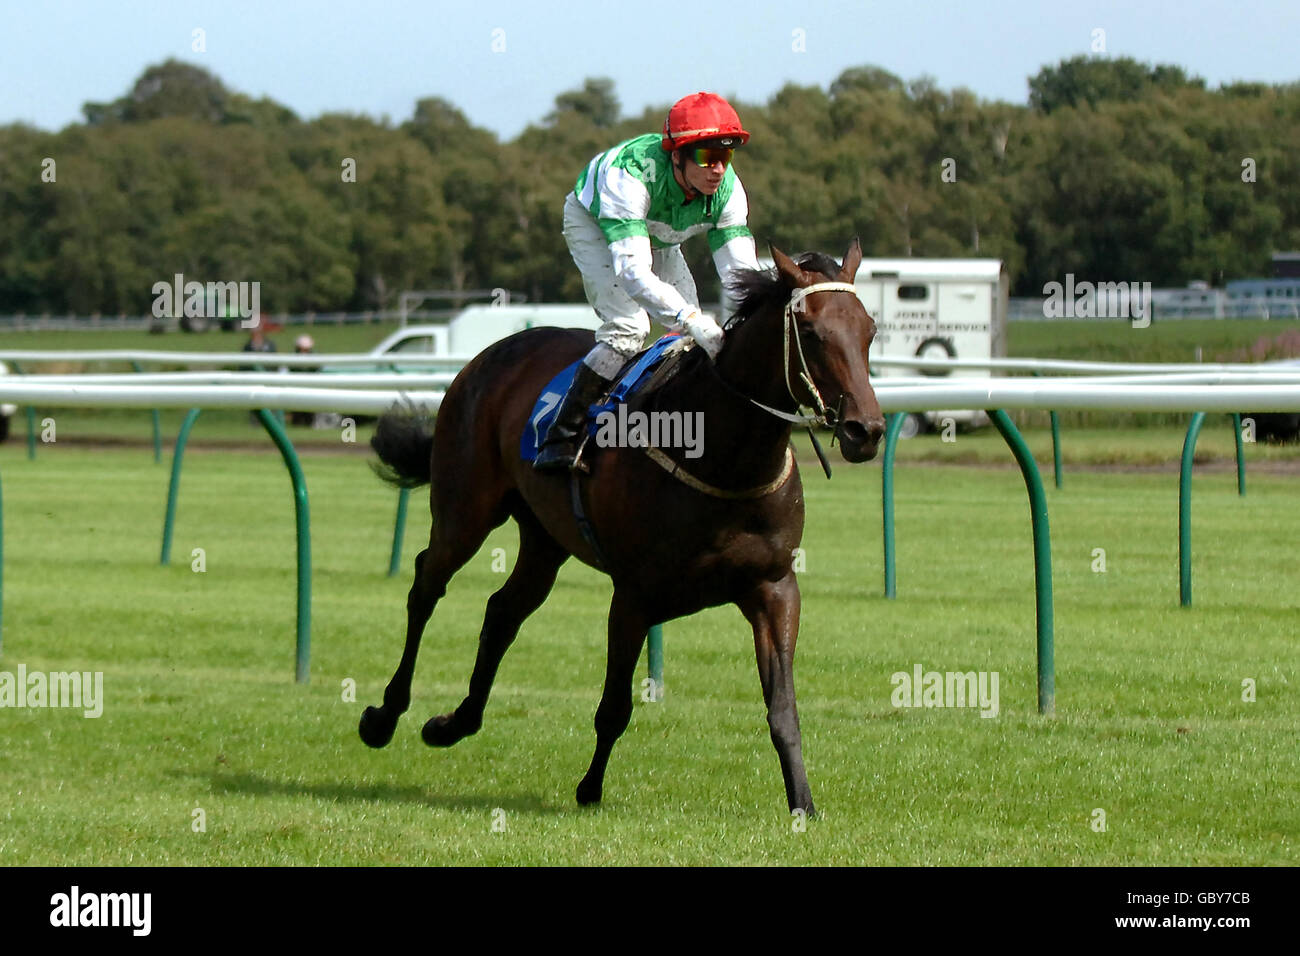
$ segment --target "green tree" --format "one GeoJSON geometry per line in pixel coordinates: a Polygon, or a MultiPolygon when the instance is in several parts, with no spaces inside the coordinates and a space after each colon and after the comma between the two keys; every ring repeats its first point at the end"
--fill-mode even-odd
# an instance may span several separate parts
{"type": "Polygon", "coordinates": [[[556,97],[554,110],[547,117],[547,123],[554,123],[566,113],[575,113],[585,118],[598,128],[610,128],[618,122],[620,114],[620,105],[614,91],[614,82],[607,78],[587,78],[581,90],[563,92],[556,97]]]}
{"type": "Polygon", "coordinates": [[[1029,80],[1029,105],[1039,112],[1050,113],[1058,109],[1086,104],[1094,107],[1105,101],[1133,102],[1156,90],[1168,92],[1185,87],[1204,88],[1203,79],[1188,76],[1181,67],[1169,65],[1149,66],[1128,57],[1110,58],[1081,55],[1044,68],[1029,80]]]}
{"type": "Polygon", "coordinates": [[[220,80],[203,68],[169,58],[165,63],[147,68],[126,96],[108,104],[87,103],[83,108],[88,124],[94,126],[109,122],[144,122],[165,117],[180,116],[213,123],[221,122],[225,117],[230,95],[220,80]]]}

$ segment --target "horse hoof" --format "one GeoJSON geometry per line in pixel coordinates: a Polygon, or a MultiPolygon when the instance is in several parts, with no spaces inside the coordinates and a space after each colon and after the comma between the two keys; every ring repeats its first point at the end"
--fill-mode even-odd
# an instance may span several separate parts
{"type": "Polygon", "coordinates": [[[448,747],[455,744],[466,735],[455,726],[455,715],[453,713],[436,716],[427,721],[422,729],[421,735],[425,744],[432,747],[448,747]]]}
{"type": "Polygon", "coordinates": [[[576,797],[579,804],[585,806],[595,805],[600,803],[602,795],[602,786],[601,782],[596,782],[592,783],[588,779],[584,778],[577,788],[576,797]]]}
{"type": "Polygon", "coordinates": [[[371,706],[364,711],[359,723],[359,734],[363,742],[371,748],[381,748],[387,745],[392,739],[396,725],[396,720],[385,715],[382,709],[371,706]]]}

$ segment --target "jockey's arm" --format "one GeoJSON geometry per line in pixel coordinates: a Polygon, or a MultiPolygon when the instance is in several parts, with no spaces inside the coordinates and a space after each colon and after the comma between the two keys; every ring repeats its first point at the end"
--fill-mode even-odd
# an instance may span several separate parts
{"type": "Polygon", "coordinates": [[[729,239],[713,252],[713,260],[721,282],[722,296],[722,312],[724,320],[731,315],[735,305],[730,292],[733,270],[758,270],[755,245],[752,235],[742,235],[729,239]]]}
{"type": "Polygon", "coordinates": [[[714,359],[723,345],[723,331],[713,319],[703,314],[696,305],[689,303],[674,286],[659,279],[652,271],[651,245],[648,236],[628,236],[610,243],[615,275],[629,295],[651,315],[668,328],[688,335],[714,359]]]}
{"type": "Polygon", "coordinates": [[[629,296],[646,310],[650,317],[666,326],[675,324],[680,313],[691,306],[675,287],[659,278],[653,273],[652,246],[648,235],[628,235],[610,242],[610,250],[615,277],[629,296]]]}

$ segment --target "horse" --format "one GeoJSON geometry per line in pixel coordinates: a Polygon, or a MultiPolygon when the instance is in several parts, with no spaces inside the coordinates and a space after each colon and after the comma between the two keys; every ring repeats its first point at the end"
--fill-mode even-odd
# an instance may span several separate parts
{"type": "Polygon", "coordinates": [[[793,565],[804,527],[804,495],[790,440],[793,426],[814,419],[831,427],[846,462],[873,459],[885,425],[868,373],[868,350],[876,330],[852,286],[862,255],[855,237],[841,262],[818,252],[792,259],[772,246],[774,270],[737,270],[729,286],[737,303],[715,362],[698,347],[685,350],[675,375],[630,405],[646,410],[703,414],[706,433],[697,457],[638,447],[588,448],[580,489],[591,534],[584,534],[575,515],[572,475],[536,473],[520,453],[520,439],[539,394],[557,373],[585,355],[594,342],[590,331],[552,328],[528,329],[491,345],[467,364],[446,391],[431,435],[418,419],[391,413],[380,420],[372,444],[390,481],[410,487],[430,482],[431,533],[428,546],[418,554],[408,600],[404,651],[379,707],[366,707],[358,729],[369,747],[385,747],[409,704],[412,673],[425,627],[451,576],[477,553],[489,532],[513,517],[519,529],[519,556],[505,584],[488,598],[468,694],[452,712],[430,718],[421,729],[425,744],[445,748],[478,731],[498,667],[525,619],[545,602],[562,564],[571,556],[610,575],[614,589],[608,617],[606,674],[595,718],[596,749],[575,796],[582,806],[599,803],[611,750],[631,720],[635,668],[650,627],[714,606],[734,603],[751,625],[763,697],[791,811],[815,812],[804,766],[792,668],[800,613],[800,595],[793,565]],[[818,411],[813,417],[799,415],[802,405],[818,411]]]}

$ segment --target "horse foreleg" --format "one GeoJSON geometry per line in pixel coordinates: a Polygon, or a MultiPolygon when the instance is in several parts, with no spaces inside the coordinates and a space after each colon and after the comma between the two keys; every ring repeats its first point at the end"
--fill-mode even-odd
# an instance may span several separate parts
{"type": "Polygon", "coordinates": [[[430,563],[434,560],[431,548],[420,552],[415,559],[416,573],[407,601],[408,620],[405,644],[400,662],[384,693],[384,704],[380,707],[367,707],[360,720],[359,731],[362,740],[369,746],[377,748],[387,745],[392,738],[399,718],[409,707],[412,677],[424,629],[438,600],[444,595],[447,582],[456,569],[449,572],[430,563]]]}
{"type": "Polygon", "coordinates": [[[601,798],[605,769],[614,744],[628,726],[633,708],[632,686],[635,670],[649,626],[645,614],[615,591],[609,614],[607,665],[603,694],[595,716],[597,746],[589,769],[577,788],[577,801],[584,805],[598,803],[601,798]]]}
{"type": "Polygon", "coordinates": [[[423,726],[422,737],[429,746],[449,746],[474,733],[481,727],[483,714],[501,660],[517,635],[523,621],[543,603],[553,587],[558,570],[569,555],[541,527],[530,514],[519,516],[520,544],[519,556],[507,582],[488,599],[468,695],[452,713],[433,717],[423,726]]]}
{"type": "Polygon", "coordinates": [[[793,677],[793,662],[800,612],[800,594],[795,576],[792,572],[778,582],[765,582],[737,604],[753,628],[756,655],[771,737],[779,757],[790,811],[801,809],[811,816],[814,809],[803,760],[793,677]]]}

